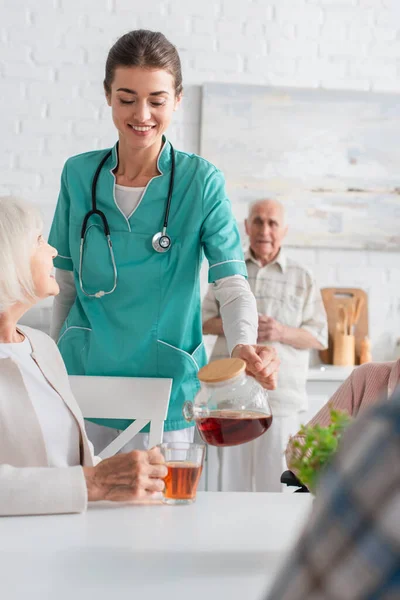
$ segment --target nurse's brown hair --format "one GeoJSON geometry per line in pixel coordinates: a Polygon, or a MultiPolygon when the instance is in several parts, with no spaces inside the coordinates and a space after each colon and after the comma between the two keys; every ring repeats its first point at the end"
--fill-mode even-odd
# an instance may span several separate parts
{"type": "Polygon", "coordinates": [[[155,32],[141,29],[132,31],[124,35],[113,45],[108,54],[105,70],[104,89],[107,94],[111,94],[111,87],[117,67],[139,67],[164,70],[171,74],[174,78],[176,95],[180,94],[183,88],[180,58],[176,48],[161,32],[155,32]]]}

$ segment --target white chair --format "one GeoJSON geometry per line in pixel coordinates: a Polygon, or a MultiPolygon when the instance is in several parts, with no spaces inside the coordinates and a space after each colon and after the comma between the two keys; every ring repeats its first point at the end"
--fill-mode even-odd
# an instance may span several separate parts
{"type": "Polygon", "coordinates": [[[172,379],[162,378],[143,378],[99,376],[75,376],[70,375],[69,379],[72,391],[78,403],[85,418],[124,419],[136,419],[133,423],[126,429],[103,450],[98,454],[103,458],[107,458],[113,455],[135,436],[144,426],[150,423],[149,444],[150,448],[162,442],[164,428],[164,424],[167,414],[172,384],[172,379]]]}

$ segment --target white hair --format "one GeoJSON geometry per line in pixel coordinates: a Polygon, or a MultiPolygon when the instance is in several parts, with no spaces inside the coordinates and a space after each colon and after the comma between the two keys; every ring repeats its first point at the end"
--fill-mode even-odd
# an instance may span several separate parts
{"type": "Polygon", "coordinates": [[[0,314],[18,302],[25,302],[29,299],[35,298],[35,294],[31,271],[31,255],[38,236],[42,229],[42,219],[37,209],[23,200],[10,196],[0,197],[0,314]]]}
{"type": "Polygon", "coordinates": [[[275,197],[271,195],[269,195],[265,197],[266,198],[256,200],[251,202],[248,207],[248,218],[250,218],[252,214],[254,208],[264,202],[270,202],[274,204],[280,208],[282,212],[282,214],[283,220],[282,225],[286,225],[286,212],[284,204],[279,200],[275,197]]]}

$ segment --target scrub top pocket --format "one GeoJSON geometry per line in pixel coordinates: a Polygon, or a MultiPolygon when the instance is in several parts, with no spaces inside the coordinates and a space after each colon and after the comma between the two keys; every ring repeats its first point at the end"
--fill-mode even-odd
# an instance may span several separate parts
{"type": "MultiPolygon", "coordinates": [[[[205,363],[204,356],[205,352],[203,342],[191,352],[187,352],[162,340],[157,340],[158,377],[173,378],[172,394],[170,395],[175,399],[170,405],[168,415],[168,421],[174,422],[182,427],[182,422],[184,418],[182,412],[183,403],[187,400],[192,401],[200,388],[200,384],[197,378],[197,372],[205,363]]],[[[187,426],[191,426],[188,422],[187,426]]]]}

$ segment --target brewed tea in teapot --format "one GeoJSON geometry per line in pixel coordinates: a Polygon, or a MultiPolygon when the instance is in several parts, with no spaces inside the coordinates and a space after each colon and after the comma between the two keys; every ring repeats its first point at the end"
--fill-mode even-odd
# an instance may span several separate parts
{"type": "Polygon", "coordinates": [[[232,446],[241,444],[255,439],[266,432],[272,424],[272,415],[268,401],[268,394],[254,378],[245,374],[246,365],[243,360],[236,358],[231,358],[213,361],[198,371],[198,377],[203,386],[193,402],[185,402],[183,412],[186,420],[190,421],[194,420],[202,438],[206,443],[216,446],[232,446]]]}

